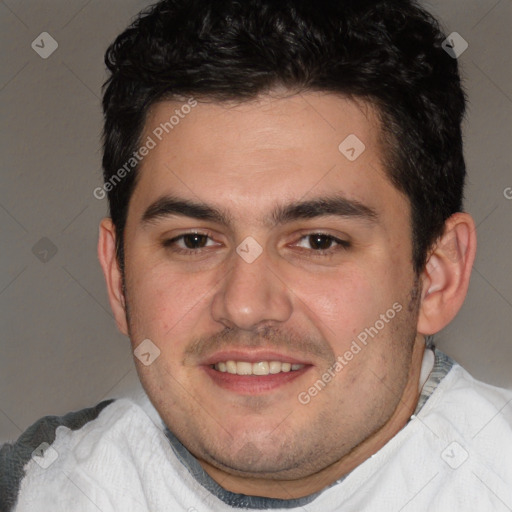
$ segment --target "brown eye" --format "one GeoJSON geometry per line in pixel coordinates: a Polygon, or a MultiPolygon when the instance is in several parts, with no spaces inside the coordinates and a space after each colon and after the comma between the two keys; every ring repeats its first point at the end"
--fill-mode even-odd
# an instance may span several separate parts
{"type": "Polygon", "coordinates": [[[303,236],[297,244],[298,247],[311,250],[315,252],[332,251],[338,249],[345,249],[349,247],[350,243],[327,234],[321,233],[314,233],[303,236]]]}
{"type": "Polygon", "coordinates": [[[206,246],[208,241],[208,236],[200,234],[195,234],[191,234],[183,235],[182,238],[184,246],[188,249],[198,249],[202,248],[206,246]]]}
{"type": "Polygon", "coordinates": [[[176,252],[186,251],[193,252],[199,252],[203,249],[207,249],[211,247],[219,245],[208,234],[200,233],[186,233],[170,239],[162,241],[163,246],[176,252]]]}
{"type": "Polygon", "coordinates": [[[308,240],[310,245],[312,249],[317,250],[326,250],[331,248],[335,240],[331,237],[326,235],[318,234],[309,235],[308,240]]]}

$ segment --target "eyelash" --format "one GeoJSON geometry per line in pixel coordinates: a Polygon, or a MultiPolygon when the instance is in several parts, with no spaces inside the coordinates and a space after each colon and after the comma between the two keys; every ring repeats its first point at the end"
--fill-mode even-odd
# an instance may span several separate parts
{"type": "Polygon", "coordinates": [[[335,252],[348,250],[351,246],[351,243],[346,240],[340,239],[334,236],[327,233],[319,232],[311,232],[301,236],[296,244],[307,238],[316,236],[320,237],[324,237],[336,245],[327,249],[321,249],[317,250],[300,248],[310,253],[314,257],[320,257],[333,255],[335,252]]]}
{"type": "Polygon", "coordinates": [[[181,255],[197,255],[201,253],[205,248],[193,249],[185,249],[177,247],[174,244],[188,236],[192,236],[205,237],[209,239],[209,240],[213,240],[209,233],[193,232],[189,232],[175,237],[171,239],[164,240],[162,243],[163,247],[181,255]]]}
{"type": "MultiPolygon", "coordinates": [[[[299,248],[309,252],[315,257],[328,256],[339,250],[347,250],[351,247],[351,243],[345,240],[333,236],[327,233],[319,232],[311,232],[301,236],[295,245],[299,243],[303,240],[313,236],[318,236],[327,238],[337,246],[333,248],[314,250],[316,249],[299,248]]],[[[175,253],[182,255],[196,255],[200,254],[205,250],[209,248],[185,249],[174,246],[178,241],[182,240],[186,237],[195,235],[199,237],[205,237],[212,241],[213,239],[209,233],[193,232],[182,234],[171,239],[164,240],[162,243],[163,247],[170,250],[175,253]]]]}

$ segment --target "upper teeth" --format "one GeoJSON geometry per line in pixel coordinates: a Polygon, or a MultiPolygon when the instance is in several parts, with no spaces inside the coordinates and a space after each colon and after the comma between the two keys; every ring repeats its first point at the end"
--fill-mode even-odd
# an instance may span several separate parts
{"type": "Polygon", "coordinates": [[[246,375],[261,375],[276,374],[282,372],[288,372],[298,370],[304,367],[304,364],[293,364],[285,362],[275,361],[262,361],[254,363],[242,361],[236,361],[231,360],[224,362],[220,362],[214,365],[215,369],[221,372],[226,372],[231,374],[246,375]]]}

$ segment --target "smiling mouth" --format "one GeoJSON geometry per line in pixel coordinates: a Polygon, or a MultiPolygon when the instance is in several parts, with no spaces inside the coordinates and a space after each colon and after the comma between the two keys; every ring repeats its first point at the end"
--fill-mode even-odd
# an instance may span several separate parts
{"type": "Polygon", "coordinates": [[[306,366],[303,364],[293,364],[288,362],[274,361],[263,361],[255,362],[227,360],[210,365],[211,368],[219,372],[242,376],[260,376],[273,375],[281,373],[287,373],[300,370],[306,366]]]}

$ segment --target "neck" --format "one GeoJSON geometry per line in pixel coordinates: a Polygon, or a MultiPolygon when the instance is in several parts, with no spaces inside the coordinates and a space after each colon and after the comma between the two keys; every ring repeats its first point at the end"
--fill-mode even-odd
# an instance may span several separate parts
{"type": "Polygon", "coordinates": [[[230,492],[254,496],[281,499],[294,499],[304,497],[317,492],[327,487],[353,470],[381,448],[405,426],[413,413],[419,400],[419,394],[418,385],[425,346],[421,339],[417,339],[414,347],[408,380],[398,405],[390,418],[382,427],[340,460],[316,473],[300,479],[283,481],[234,476],[219,469],[202,460],[198,460],[204,469],[217,483],[230,492]]]}

